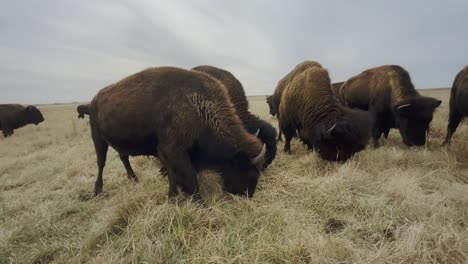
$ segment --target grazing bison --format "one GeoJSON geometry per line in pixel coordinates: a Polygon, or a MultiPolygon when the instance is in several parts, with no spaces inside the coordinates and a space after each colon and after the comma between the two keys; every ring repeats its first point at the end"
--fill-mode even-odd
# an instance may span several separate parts
{"type": "Polygon", "coordinates": [[[228,96],[225,88],[215,79],[204,73],[169,67],[162,67],[143,70],[103,89],[95,96],[90,104],[90,119],[91,131],[97,156],[98,172],[95,188],[96,195],[102,192],[102,175],[106,160],[106,154],[109,145],[116,149],[127,171],[128,179],[137,180],[129,162],[129,155],[156,155],[168,172],[169,184],[169,196],[177,195],[177,184],[181,187],[182,191],[192,195],[197,199],[201,199],[196,175],[201,169],[208,168],[219,171],[224,181],[224,190],[234,194],[246,194],[250,197],[254,194],[259,176],[259,170],[264,164],[265,147],[259,139],[245,130],[228,96]]]}
{"type": "Polygon", "coordinates": [[[286,88],[283,93],[279,110],[280,115],[279,120],[279,125],[285,137],[285,142],[284,151],[290,154],[290,140],[295,136],[297,131],[301,140],[310,148],[316,150],[323,159],[333,161],[343,161],[365,148],[369,140],[372,121],[370,114],[363,111],[346,108],[341,105],[332,91],[328,71],[320,67],[310,67],[296,77],[286,88]]]}
{"type": "Polygon", "coordinates": [[[0,129],[2,130],[4,137],[10,136],[14,133],[14,129],[22,127],[28,124],[33,124],[37,125],[45,120],[40,111],[36,107],[31,105],[25,107],[21,105],[17,104],[2,104],[0,107],[0,129]]]}
{"type": "Polygon", "coordinates": [[[77,107],[78,117],[78,118],[82,118],[83,119],[85,114],[88,115],[89,115],[89,104],[82,104],[84,105],[80,105],[77,107]]]}
{"type": "Polygon", "coordinates": [[[375,147],[378,147],[378,141],[382,134],[387,136],[391,128],[398,128],[405,144],[409,146],[417,145],[418,146],[424,145],[426,141],[426,135],[435,110],[441,103],[441,100],[430,97],[421,96],[414,87],[409,76],[408,72],[401,67],[396,65],[386,65],[367,70],[351,78],[344,83],[340,90],[339,98],[346,105],[352,108],[357,108],[370,111],[374,119],[374,124],[372,132],[375,147]]]}
{"type": "Polygon", "coordinates": [[[468,116],[468,66],[464,66],[466,67],[456,75],[451,91],[450,104],[449,114],[449,118],[447,130],[447,134],[445,139],[444,144],[449,144],[453,135],[462,119],[468,116]]]}
{"type": "Polygon", "coordinates": [[[270,165],[276,156],[277,148],[276,131],[271,124],[250,113],[247,99],[242,85],[238,79],[231,73],[225,70],[211,66],[204,65],[193,68],[192,70],[203,72],[220,81],[227,89],[228,94],[237,112],[237,113],[248,132],[253,133],[258,133],[258,136],[266,146],[265,163],[265,168],[270,165]]]}
{"type": "MultiPolygon", "coordinates": [[[[297,65],[292,71],[291,71],[279,81],[273,94],[273,95],[265,97],[269,106],[270,114],[273,116],[277,116],[278,120],[280,119],[279,112],[279,107],[281,100],[283,92],[287,85],[298,75],[305,70],[310,67],[322,67],[319,62],[311,61],[305,61],[297,65]]],[[[278,134],[278,140],[281,141],[281,129],[278,134]]]]}

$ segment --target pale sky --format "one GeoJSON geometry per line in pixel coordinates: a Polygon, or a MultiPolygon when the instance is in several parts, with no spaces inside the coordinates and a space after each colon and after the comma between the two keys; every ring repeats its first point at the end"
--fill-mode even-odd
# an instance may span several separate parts
{"type": "Polygon", "coordinates": [[[43,103],[89,101],[102,88],[131,74],[150,66],[174,66],[186,68],[207,64],[223,68],[232,72],[243,84],[248,95],[271,94],[279,80],[297,64],[305,60],[316,60],[328,69],[333,81],[345,80],[368,68],[386,64],[399,64],[409,71],[417,88],[450,87],[456,74],[468,63],[468,43],[467,24],[468,0],[454,1],[370,1],[285,1],[241,0],[237,1],[191,0],[182,1],[128,0],[79,1],[73,0],[9,1],[3,0],[0,9],[0,103],[43,103]]]}

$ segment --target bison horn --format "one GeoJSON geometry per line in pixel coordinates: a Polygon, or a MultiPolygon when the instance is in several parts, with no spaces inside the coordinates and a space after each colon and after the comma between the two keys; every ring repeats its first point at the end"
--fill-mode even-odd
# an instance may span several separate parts
{"type": "Polygon", "coordinates": [[[262,149],[260,153],[261,154],[259,154],[255,157],[251,159],[251,163],[255,165],[259,163],[264,157],[266,152],[266,145],[264,144],[262,149]]]}
{"type": "Polygon", "coordinates": [[[406,107],[408,107],[412,105],[410,104],[405,104],[400,106],[396,109],[399,110],[400,110],[406,107]]]}
{"type": "Polygon", "coordinates": [[[325,132],[327,134],[331,133],[336,126],[337,124],[336,122],[332,127],[325,132]]]}
{"type": "Polygon", "coordinates": [[[260,130],[260,128],[258,128],[256,132],[253,134],[257,137],[258,137],[260,130]]]}

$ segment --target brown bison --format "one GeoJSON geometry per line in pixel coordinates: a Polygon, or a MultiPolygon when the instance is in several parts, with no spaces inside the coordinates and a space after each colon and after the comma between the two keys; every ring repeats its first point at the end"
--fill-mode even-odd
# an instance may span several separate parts
{"type": "Polygon", "coordinates": [[[284,151],[290,154],[290,140],[298,133],[300,139],[311,149],[316,150],[323,159],[333,161],[343,161],[365,148],[370,138],[370,128],[372,124],[372,120],[370,114],[363,111],[346,108],[341,105],[332,91],[328,71],[320,67],[310,67],[296,77],[287,87],[284,91],[282,97],[279,110],[279,125],[285,137],[285,142],[284,151]]]}
{"type": "Polygon", "coordinates": [[[451,91],[450,103],[449,114],[449,118],[447,130],[447,134],[445,139],[444,144],[450,144],[451,138],[455,132],[459,124],[463,118],[468,116],[468,66],[464,66],[466,67],[458,73],[455,78],[451,91]]]}
{"type": "Polygon", "coordinates": [[[231,73],[225,70],[211,66],[204,65],[202,66],[198,66],[192,69],[198,71],[206,73],[223,83],[227,90],[229,96],[236,110],[238,115],[249,133],[258,133],[258,136],[266,146],[265,163],[265,168],[270,165],[276,156],[277,149],[276,132],[275,128],[269,123],[250,113],[249,106],[243,87],[239,80],[231,73]]]}
{"type": "Polygon", "coordinates": [[[225,88],[215,79],[204,73],[169,67],[161,67],[143,70],[103,89],[95,96],[90,104],[90,119],[91,131],[97,155],[98,173],[95,188],[95,194],[101,193],[103,184],[102,177],[107,151],[109,145],[116,149],[127,171],[128,179],[137,180],[129,162],[129,156],[142,155],[153,155],[158,157],[168,172],[169,184],[169,196],[177,195],[177,185],[186,193],[193,195],[196,200],[201,199],[196,174],[202,169],[209,168],[219,171],[224,181],[224,190],[234,194],[246,194],[250,197],[254,194],[259,176],[259,170],[264,164],[265,147],[259,139],[245,130],[228,96],[225,88]]]}
{"type": "Polygon", "coordinates": [[[378,147],[378,141],[382,134],[387,136],[391,128],[398,128],[405,144],[409,146],[417,145],[418,146],[424,145],[426,141],[426,135],[435,110],[441,103],[441,100],[429,97],[422,96],[417,92],[412,83],[408,72],[401,67],[396,65],[386,65],[367,70],[347,80],[341,87],[339,97],[344,104],[350,107],[370,111],[374,119],[374,125],[372,131],[374,146],[378,147]]]}
{"type": "MultiPolygon", "coordinates": [[[[269,106],[270,114],[273,116],[277,116],[278,120],[280,119],[279,112],[279,107],[281,100],[283,92],[286,87],[294,78],[305,70],[310,67],[316,67],[314,66],[322,67],[319,62],[311,61],[305,61],[295,66],[295,68],[291,71],[279,81],[273,94],[273,95],[265,97],[269,106]]],[[[281,141],[281,129],[278,134],[278,140],[281,141]]]]}
{"type": "Polygon", "coordinates": [[[10,136],[14,133],[14,129],[22,127],[28,124],[33,124],[37,125],[45,120],[39,109],[34,106],[30,105],[25,107],[21,105],[17,104],[2,104],[0,107],[0,130],[2,130],[4,137],[10,136]]]}
{"type": "Polygon", "coordinates": [[[78,118],[79,118],[83,119],[85,114],[88,115],[89,115],[89,104],[85,104],[77,106],[78,118]]]}

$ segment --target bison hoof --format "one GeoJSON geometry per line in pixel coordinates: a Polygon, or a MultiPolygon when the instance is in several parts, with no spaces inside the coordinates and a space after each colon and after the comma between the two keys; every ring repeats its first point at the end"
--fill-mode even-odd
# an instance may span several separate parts
{"type": "Polygon", "coordinates": [[[129,177],[128,178],[130,183],[135,184],[139,182],[138,178],[135,176],[131,176],[129,177]]]}

